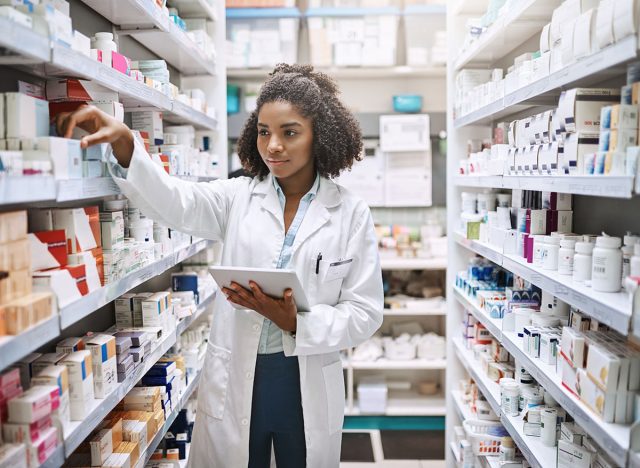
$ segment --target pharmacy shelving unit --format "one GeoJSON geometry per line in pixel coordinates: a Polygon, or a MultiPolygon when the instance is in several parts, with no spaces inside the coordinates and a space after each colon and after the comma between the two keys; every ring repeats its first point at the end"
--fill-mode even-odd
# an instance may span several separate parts
{"type": "MultiPolygon", "coordinates": [[[[447,75],[448,87],[448,131],[447,194],[449,245],[447,277],[447,328],[450,336],[461,336],[463,310],[471,312],[577,422],[614,461],[616,466],[638,466],[638,425],[607,424],[564,388],[554,368],[526,354],[518,337],[512,332],[503,331],[501,321],[493,319],[471,299],[454,286],[456,274],[466,268],[471,257],[481,256],[510,271],[632,339],[637,339],[632,300],[626,293],[599,293],[554,272],[535,267],[517,256],[504,253],[501,247],[467,239],[459,230],[460,192],[493,189],[517,189],[560,192],[574,195],[574,231],[584,232],[605,227],[610,234],[621,235],[626,228],[624,209],[637,210],[639,206],[633,177],[563,176],[459,176],[459,161],[467,157],[467,142],[472,139],[490,139],[492,124],[537,113],[537,108],[555,106],[561,90],[579,86],[603,85],[616,87],[623,83],[627,63],[638,58],[638,41],[635,36],[624,39],[598,52],[464,115],[454,115],[456,94],[455,77],[462,68],[508,67],[519,54],[534,51],[542,28],[550,19],[560,0],[523,0],[508,10],[481,36],[459,53],[467,18],[484,14],[487,3],[461,0],[448,12],[447,23],[450,49],[447,75]],[[611,211],[612,205],[622,209],[611,211]]],[[[525,436],[522,432],[522,420],[504,414],[500,411],[498,386],[481,371],[471,352],[458,340],[449,340],[447,375],[447,441],[453,441],[453,427],[473,415],[457,410],[460,399],[456,395],[459,379],[471,375],[530,464],[544,468],[556,466],[556,450],[542,445],[538,439],[525,436]]],[[[447,453],[447,466],[456,466],[456,457],[453,449],[447,453]]]]}
{"type": "MultiPolygon", "coordinates": [[[[0,61],[0,73],[10,68],[32,76],[35,83],[55,77],[74,77],[92,81],[118,93],[126,112],[137,110],[159,110],[167,123],[192,125],[200,136],[209,136],[212,150],[219,155],[227,155],[226,111],[225,22],[216,22],[210,33],[218,56],[211,58],[202,53],[188,35],[162,14],[153,0],[84,0],[71,5],[71,15],[74,27],[83,31],[101,31],[107,22],[118,39],[120,48],[126,56],[130,47],[134,60],[144,47],[144,58],[158,58],[166,60],[180,76],[178,81],[183,89],[197,87],[204,90],[208,98],[207,104],[216,111],[215,116],[197,110],[71,49],[60,46],[26,28],[0,17],[0,46],[4,51],[0,61]],[[73,16],[83,9],[81,17],[73,16]]],[[[194,239],[193,243],[174,247],[174,252],[69,304],[62,304],[51,317],[17,336],[0,337],[0,372],[27,355],[69,335],[72,325],[75,334],[94,329],[91,315],[121,295],[163,275],[211,245],[210,241],[194,239]]],[[[37,207],[80,206],[121,195],[118,187],[110,177],[58,181],[50,176],[3,176],[0,180],[0,211],[37,207]]],[[[163,330],[164,335],[155,343],[152,353],[137,370],[103,399],[96,399],[88,418],[80,422],[72,422],[64,434],[63,442],[42,466],[59,468],[65,460],[115,407],[156,361],[173,346],[180,335],[210,309],[216,293],[202,300],[194,314],[179,321],[174,330],[163,330]]],[[[225,16],[224,3],[205,0],[171,0],[171,5],[177,7],[184,18],[206,18],[212,21],[225,16]]],[[[142,454],[137,466],[143,467],[164,436],[169,427],[198,385],[200,372],[194,375],[164,425],[142,454]]],[[[207,182],[215,178],[200,176],[179,176],[186,181],[207,182]]],[[[220,157],[221,173],[226,174],[226,157],[220,157]]]]}

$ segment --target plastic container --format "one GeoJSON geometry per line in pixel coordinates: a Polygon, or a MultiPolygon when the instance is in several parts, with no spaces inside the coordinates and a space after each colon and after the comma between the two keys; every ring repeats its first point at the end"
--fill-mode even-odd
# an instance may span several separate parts
{"type": "Polygon", "coordinates": [[[519,406],[520,388],[518,383],[514,379],[504,378],[500,380],[501,398],[501,407],[504,413],[510,416],[519,416],[519,406]]]}
{"type": "Polygon", "coordinates": [[[622,250],[623,258],[622,269],[621,284],[624,284],[625,279],[630,275],[630,263],[631,259],[634,254],[634,247],[640,240],[639,236],[632,235],[628,233],[623,239],[623,245],[621,249],[622,250]]]}
{"type": "Polygon", "coordinates": [[[468,192],[461,192],[462,208],[462,212],[469,214],[477,214],[477,201],[478,201],[476,193],[468,192]]]}
{"type": "Polygon", "coordinates": [[[404,113],[421,113],[422,107],[423,99],[421,95],[404,94],[400,95],[393,95],[393,108],[395,112],[404,113]]]}
{"type": "Polygon", "coordinates": [[[255,14],[251,17],[252,12],[245,9],[237,9],[243,15],[229,15],[229,9],[227,17],[226,38],[228,42],[227,65],[229,69],[248,68],[272,68],[278,63],[298,63],[299,10],[295,9],[282,10],[278,14],[282,17],[267,17],[269,10],[263,8],[255,10],[255,14]],[[268,43],[268,53],[265,48],[268,43]]]}
{"type": "Polygon", "coordinates": [[[420,67],[446,64],[447,47],[446,36],[446,32],[444,28],[444,8],[441,15],[433,14],[438,5],[409,5],[405,7],[404,21],[406,56],[407,65],[412,66],[420,67]]]}
{"type": "Polygon", "coordinates": [[[502,437],[501,444],[499,454],[499,461],[514,461],[516,453],[515,444],[511,437],[502,437]]]}
{"type": "Polygon", "coordinates": [[[508,208],[510,208],[512,196],[511,194],[506,194],[501,193],[497,194],[497,207],[508,208]]]}
{"type": "Polygon", "coordinates": [[[496,195],[493,193],[478,193],[477,196],[477,207],[478,213],[482,214],[486,214],[488,212],[495,212],[496,208],[496,195]]]}
{"type": "Polygon", "coordinates": [[[594,247],[593,243],[585,242],[577,242],[575,245],[575,250],[573,272],[573,280],[577,282],[583,282],[591,280],[592,268],[592,254],[594,247]]]}
{"type": "Polygon", "coordinates": [[[558,273],[562,275],[572,275],[573,271],[573,267],[575,251],[575,247],[576,241],[571,239],[564,239],[560,241],[560,245],[558,261],[558,273]]]}
{"type": "Polygon", "coordinates": [[[543,247],[547,236],[543,235],[534,235],[533,238],[534,245],[533,246],[533,258],[532,265],[536,267],[542,267],[543,261],[543,247]]]}
{"type": "Polygon", "coordinates": [[[113,39],[114,37],[112,33],[108,32],[99,32],[94,35],[91,41],[91,47],[95,49],[108,51],[113,52],[117,52],[117,45],[113,39]]]}
{"type": "Polygon", "coordinates": [[[560,242],[560,238],[556,236],[545,236],[544,242],[541,253],[542,259],[542,268],[546,270],[551,270],[553,271],[558,269],[559,246],[560,242]]]}
{"type": "Polygon", "coordinates": [[[390,7],[379,9],[378,14],[364,14],[360,16],[355,11],[352,16],[350,11],[341,13],[349,16],[339,16],[332,10],[326,11],[309,9],[306,14],[309,36],[309,47],[311,64],[318,67],[326,67],[335,66],[339,67],[354,66],[377,67],[395,66],[397,62],[397,45],[399,17],[399,10],[390,7]]]}
{"type": "Polygon", "coordinates": [[[622,242],[618,237],[601,236],[597,238],[595,247],[592,254],[592,273],[591,284],[594,291],[605,292],[618,292],[621,288],[621,284],[620,280],[622,272],[622,250],[620,249],[622,242]]]}
{"type": "Polygon", "coordinates": [[[472,446],[473,452],[477,455],[495,455],[499,453],[501,441],[503,436],[500,432],[504,431],[501,422],[495,422],[475,420],[464,420],[463,427],[472,446]],[[491,435],[491,432],[500,433],[500,435],[491,435]]]}
{"type": "Polygon", "coordinates": [[[545,408],[541,413],[541,440],[544,445],[548,447],[553,447],[556,445],[557,437],[557,410],[552,408],[545,408]]]}
{"type": "Polygon", "coordinates": [[[634,247],[634,254],[630,261],[630,276],[636,277],[640,276],[640,244],[636,244],[634,247]]]}

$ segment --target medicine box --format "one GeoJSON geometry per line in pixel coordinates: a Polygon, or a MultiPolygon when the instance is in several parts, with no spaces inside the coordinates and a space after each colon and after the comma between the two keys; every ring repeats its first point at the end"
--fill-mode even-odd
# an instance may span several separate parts
{"type": "Polygon", "coordinates": [[[42,465],[54,452],[58,444],[58,431],[56,427],[52,427],[45,430],[41,436],[31,444],[27,445],[27,461],[30,467],[42,465]]]}
{"type": "Polygon", "coordinates": [[[89,443],[91,452],[91,466],[102,466],[113,452],[115,447],[114,440],[114,435],[111,429],[108,428],[99,430],[97,434],[93,437],[89,443]]]}
{"type": "MultiPolygon", "coordinates": [[[[47,353],[40,356],[33,362],[32,366],[34,378],[42,374],[46,369],[48,373],[52,372],[51,367],[58,367],[57,372],[58,376],[64,374],[64,380],[68,382],[68,375],[66,371],[66,367],[57,365],[69,354],[66,352],[56,352],[54,353],[47,353]]],[[[67,391],[68,383],[66,387],[60,391],[62,392],[67,391]]]]}
{"type": "Polygon", "coordinates": [[[156,326],[163,327],[165,322],[164,314],[168,309],[171,303],[171,296],[169,292],[158,292],[142,301],[142,319],[144,326],[156,326]]]}
{"type": "Polygon", "coordinates": [[[16,139],[45,137],[49,135],[49,106],[47,101],[35,98],[25,94],[13,92],[5,93],[5,116],[6,138],[18,138],[16,139]]]}
{"type": "Polygon", "coordinates": [[[102,247],[107,250],[111,250],[121,245],[124,241],[124,219],[122,211],[116,211],[114,212],[101,212],[99,216],[100,222],[102,247]]]}
{"type": "Polygon", "coordinates": [[[74,253],[89,250],[96,248],[100,243],[99,221],[96,218],[95,227],[97,230],[97,236],[93,225],[91,217],[93,210],[87,210],[94,207],[87,207],[85,208],[79,208],[59,209],[53,210],[53,223],[55,229],[65,229],[67,238],[67,253],[74,253]]]}
{"type": "Polygon", "coordinates": [[[602,106],[618,104],[620,99],[620,89],[594,88],[573,88],[562,93],[559,102],[558,111],[564,119],[564,127],[568,133],[593,132],[598,132],[600,127],[600,114],[602,106]]]}
{"type": "Polygon", "coordinates": [[[94,82],[85,80],[73,79],[60,79],[58,80],[48,80],[46,84],[46,95],[48,101],[73,101],[90,102],[88,101],[102,102],[119,101],[118,93],[110,90],[94,82]]]}
{"type": "Polygon", "coordinates": [[[132,125],[131,129],[143,132],[148,132],[150,143],[154,145],[160,145],[164,143],[162,116],[162,112],[152,111],[145,111],[141,112],[131,112],[132,125]]]}
{"type": "Polygon", "coordinates": [[[69,354],[77,351],[81,351],[85,349],[85,342],[83,338],[79,337],[71,337],[64,339],[56,344],[56,353],[64,353],[69,354]]]}
{"type": "Polygon", "coordinates": [[[46,430],[52,426],[52,421],[51,417],[46,416],[32,423],[12,423],[8,422],[3,424],[2,429],[5,442],[16,443],[22,443],[31,444],[42,436],[46,430]]]}
{"type": "Polygon", "coordinates": [[[567,134],[564,144],[563,152],[559,157],[559,166],[561,174],[566,174],[577,175],[583,172],[581,168],[585,167],[584,159],[587,155],[592,154],[598,151],[599,143],[599,133],[592,133],[580,132],[567,134]]]}
{"type": "Polygon", "coordinates": [[[72,421],[83,420],[87,415],[94,397],[94,391],[91,352],[87,350],[71,353],[63,362],[67,367],[69,371],[70,403],[70,412],[72,421]]]}
{"type": "Polygon", "coordinates": [[[47,385],[45,386],[34,386],[19,396],[8,401],[8,418],[10,422],[28,424],[32,423],[49,415],[59,404],[59,387],[47,385]]]}
{"type": "Polygon", "coordinates": [[[96,335],[88,339],[86,345],[88,350],[90,350],[92,355],[92,367],[94,383],[94,395],[96,399],[105,398],[115,387],[117,383],[117,369],[115,343],[115,338],[110,335],[96,335]]]}
{"type": "Polygon", "coordinates": [[[577,368],[584,368],[585,346],[585,338],[583,334],[569,327],[563,327],[562,332],[561,346],[562,350],[561,352],[566,361],[571,364],[572,367],[577,368]]]}
{"type": "Polygon", "coordinates": [[[588,375],[585,369],[577,369],[577,382],[579,390],[580,399],[606,422],[614,423],[615,417],[616,391],[610,391],[608,392],[601,389],[588,375]]]}
{"type": "Polygon", "coordinates": [[[558,441],[557,456],[557,466],[560,468],[590,468],[592,465],[592,461],[596,454],[581,446],[561,439],[558,441]]]}
{"type": "Polygon", "coordinates": [[[613,392],[617,390],[618,386],[618,379],[620,371],[621,363],[617,357],[602,346],[595,343],[590,343],[588,348],[586,370],[590,378],[605,392],[613,392]]]}

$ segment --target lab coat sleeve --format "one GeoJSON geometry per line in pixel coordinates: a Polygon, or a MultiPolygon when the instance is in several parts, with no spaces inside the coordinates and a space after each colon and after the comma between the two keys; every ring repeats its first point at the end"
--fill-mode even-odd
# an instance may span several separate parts
{"type": "Polygon", "coordinates": [[[167,174],[160,165],[153,161],[146,151],[142,142],[135,137],[134,151],[129,168],[125,170],[113,164],[108,164],[111,175],[123,194],[133,202],[145,215],[170,228],[199,237],[214,240],[223,240],[228,216],[233,197],[242,184],[247,184],[247,179],[222,180],[206,183],[196,183],[182,180],[167,174]]]}
{"type": "Polygon", "coordinates": [[[297,317],[297,325],[293,355],[309,355],[333,352],[356,346],[371,337],[381,326],[383,319],[384,296],[378,246],[370,211],[365,207],[352,231],[347,249],[347,258],[353,258],[353,264],[347,276],[343,281],[338,304],[334,306],[323,304],[312,306],[310,312],[300,312],[297,317]]]}

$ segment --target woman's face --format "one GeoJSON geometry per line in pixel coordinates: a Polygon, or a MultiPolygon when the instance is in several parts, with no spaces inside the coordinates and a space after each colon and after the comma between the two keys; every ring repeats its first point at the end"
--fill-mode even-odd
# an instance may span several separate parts
{"type": "Polygon", "coordinates": [[[282,101],[274,101],[262,105],[258,115],[258,132],[257,145],[259,153],[272,174],[279,179],[285,179],[294,176],[307,176],[315,172],[314,163],[312,152],[313,138],[312,120],[301,115],[290,103],[282,101]]]}

